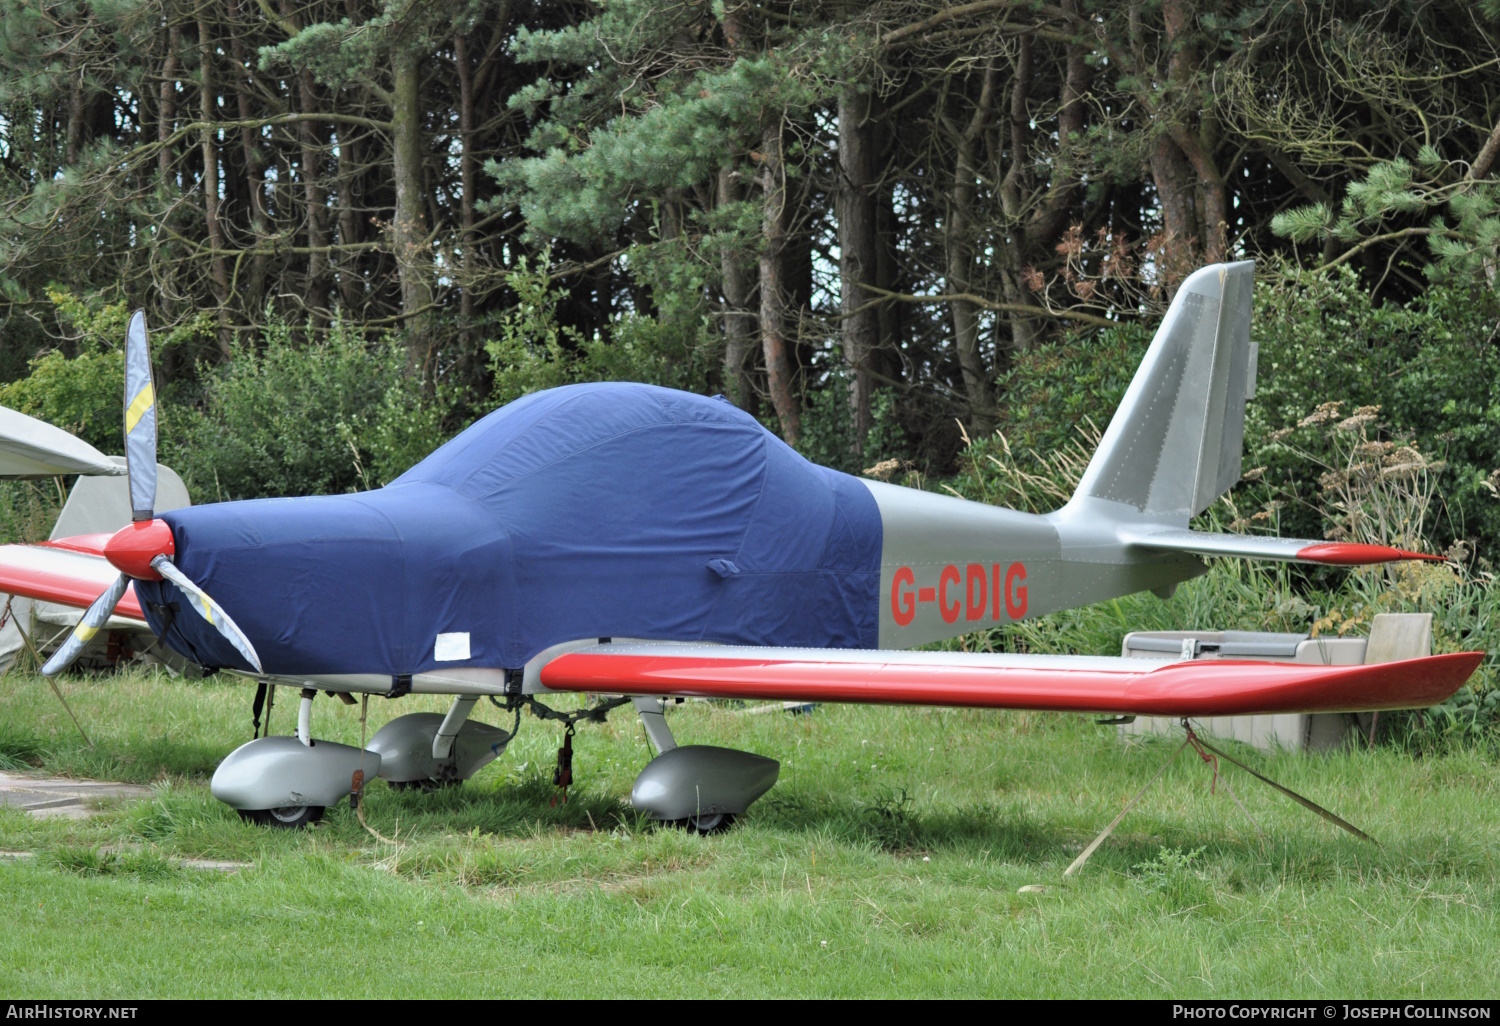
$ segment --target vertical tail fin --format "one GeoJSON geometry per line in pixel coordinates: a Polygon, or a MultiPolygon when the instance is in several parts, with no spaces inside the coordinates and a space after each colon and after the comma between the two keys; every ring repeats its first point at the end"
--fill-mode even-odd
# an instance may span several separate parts
{"type": "Polygon", "coordinates": [[[1079,485],[1074,500],[1089,497],[1128,504],[1145,514],[1184,521],[1200,512],[1240,479],[1245,402],[1253,393],[1254,363],[1249,334],[1254,263],[1248,261],[1203,267],[1182,283],[1079,485]]]}

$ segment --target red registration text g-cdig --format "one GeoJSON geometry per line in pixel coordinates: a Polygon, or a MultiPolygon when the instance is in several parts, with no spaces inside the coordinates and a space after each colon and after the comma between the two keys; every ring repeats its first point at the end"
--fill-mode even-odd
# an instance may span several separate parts
{"type": "Polygon", "coordinates": [[[962,618],[967,622],[1000,621],[1002,608],[1010,620],[1024,618],[1027,608],[1026,568],[1022,562],[1014,562],[1002,568],[1002,564],[969,563],[962,567],[952,564],[942,567],[936,587],[917,587],[915,573],[912,567],[899,567],[893,576],[890,601],[893,619],[898,626],[905,627],[912,623],[919,605],[935,603],[944,622],[951,624],[962,618]]]}

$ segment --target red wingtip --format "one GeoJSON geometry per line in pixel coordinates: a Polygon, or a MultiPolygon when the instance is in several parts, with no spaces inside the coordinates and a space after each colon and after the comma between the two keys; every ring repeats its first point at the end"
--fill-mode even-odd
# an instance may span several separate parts
{"type": "Polygon", "coordinates": [[[1296,556],[1298,560],[1330,565],[1365,565],[1407,560],[1445,561],[1443,556],[1420,553],[1378,545],[1347,543],[1323,542],[1300,549],[1296,556]]]}

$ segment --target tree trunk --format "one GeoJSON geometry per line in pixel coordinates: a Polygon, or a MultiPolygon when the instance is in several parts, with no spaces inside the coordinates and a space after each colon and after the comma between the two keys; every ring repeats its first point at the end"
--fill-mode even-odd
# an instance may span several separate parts
{"type": "MultiPolygon", "coordinates": [[[[362,200],[360,157],[363,151],[363,144],[354,131],[341,128],[338,139],[337,186],[337,208],[338,242],[342,244],[357,244],[364,239],[364,223],[360,216],[362,200]]],[[[368,300],[360,267],[361,256],[358,252],[346,251],[330,258],[336,285],[345,315],[357,321],[364,316],[364,304],[368,300]]]]}
{"type": "MultiPolygon", "coordinates": [[[[253,321],[263,313],[262,307],[269,256],[264,250],[271,234],[271,226],[265,200],[265,159],[255,130],[247,124],[240,129],[240,140],[244,163],[253,244],[258,251],[249,259],[249,273],[243,305],[253,321]]],[[[246,72],[248,57],[240,31],[240,0],[229,0],[230,17],[237,30],[230,33],[230,52],[236,66],[234,85],[240,121],[249,122],[255,115],[246,72]]]]}
{"type": "MultiPolygon", "coordinates": [[[[361,163],[364,145],[357,131],[340,127],[338,139],[337,178],[337,208],[338,242],[347,245],[357,244],[366,238],[366,222],[362,216],[364,196],[364,169],[361,163]]],[[[368,258],[357,251],[346,251],[330,258],[336,285],[345,314],[352,320],[358,321],[367,317],[370,298],[363,271],[363,265],[368,258]]],[[[344,0],[345,13],[352,22],[359,17],[358,4],[353,0],[344,0]]]]}
{"type": "MultiPolygon", "coordinates": [[[[305,302],[315,327],[325,327],[329,320],[329,240],[327,222],[327,196],[322,184],[322,142],[317,125],[309,120],[299,123],[300,160],[305,208],[306,235],[309,248],[306,276],[305,302]]],[[[299,73],[299,100],[302,113],[312,113],[317,110],[318,102],[314,78],[310,71],[305,70],[299,73]]]]}
{"type": "Polygon", "coordinates": [[[85,110],[83,76],[76,56],[70,61],[68,117],[66,128],[66,138],[65,161],[68,167],[76,166],[80,158],[84,133],[85,110]]]}
{"type": "MultiPolygon", "coordinates": [[[[724,386],[737,407],[754,415],[759,412],[759,399],[754,384],[754,356],[758,326],[757,312],[752,308],[756,287],[756,269],[743,250],[733,246],[726,246],[721,256],[722,287],[725,306],[724,319],[725,350],[723,368],[724,386]]],[[[720,6],[720,17],[727,48],[734,55],[741,53],[747,42],[741,3],[731,2],[720,6]]],[[[720,168],[718,176],[717,203],[721,208],[745,199],[739,172],[732,167],[720,168]]]]}
{"type": "MultiPolygon", "coordinates": [[[[948,290],[953,293],[970,292],[973,261],[973,241],[970,237],[972,208],[978,171],[976,153],[996,85],[997,71],[993,62],[985,75],[980,97],[968,124],[956,139],[953,187],[949,208],[946,244],[948,290]]],[[[989,435],[994,425],[994,393],[990,372],[979,344],[979,315],[974,303],[966,299],[954,299],[949,303],[957,353],[970,410],[970,431],[975,436],[989,435]]],[[[1022,37],[1024,47],[1030,35],[1022,37]]]]}
{"type": "Polygon", "coordinates": [[[1164,133],[1156,141],[1148,159],[1166,237],[1163,253],[1164,265],[1162,269],[1172,287],[1199,263],[1202,242],[1193,170],[1174,141],[1164,133]]]}
{"type": "MultiPolygon", "coordinates": [[[[1008,137],[1009,161],[1000,188],[1001,205],[1009,224],[1008,241],[1005,245],[1006,273],[1002,275],[1002,285],[1007,301],[1029,305],[1030,296],[1020,279],[1038,245],[1050,242],[1061,226],[1046,220],[1028,222],[1024,216],[1022,194],[1031,141],[1028,105],[1033,74],[1033,37],[1030,33],[1020,36],[1016,69],[1010,97],[1008,115],[1008,137]]],[[[1025,353],[1036,345],[1038,332],[1036,320],[1018,314],[1010,314],[1010,353],[1025,353]]],[[[1059,215],[1066,216],[1065,200],[1060,200],[1057,209],[1059,215]]],[[[1060,123],[1066,119],[1060,114],[1060,123]]]]}
{"type": "Polygon", "coordinates": [[[475,220],[475,159],[473,149],[474,115],[473,77],[464,36],[460,33],[454,36],[454,56],[460,88],[459,127],[461,143],[460,166],[460,187],[461,191],[460,214],[461,265],[463,276],[461,285],[460,312],[466,323],[474,315],[473,281],[474,275],[474,256],[473,249],[477,242],[473,235],[475,220]]]}
{"type": "Polygon", "coordinates": [[[1227,252],[1228,210],[1227,193],[1223,179],[1209,147],[1197,133],[1184,128],[1173,132],[1174,141],[1194,174],[1195,210],[1199,220],[1202,244],[1203,262],[1216,263],[1224,260],[1227,252]]]}
{"type": "Polygon", "coordinates": [[[180,44],[180,30],[173,24],[168,30],[167,53],[163,63],[162,80],[159,88],[158,131],[158,142],[162,145],[157,155],[159,177],[164,187],[170,184],[172,163],[170,148],[166,144],[173,130],[176,116],[175,89],[178,70],[178,52],[180,44]]]}
{"type": "Polygon", "coordinates": [[[789,324],[787,266],[790,211],[784,161],[781,120],[777,118],[763,133],[763,246],[760,258],[760,327],[768,378],[768,388],[784,440],[794,446],[800,437],[800,408],[796,391],[792,346],[787,334],[789,324]]]}
{"type": "Polygon", "coordinates": [[[426,329],[433,300],[424,198],[421,131],[420,60],[418,54],[402,52],[395,57],[392,96],[393,171],[395,183],[395,207],[392,229],[393,245],[401,288],[402,309],[408,340],[408,369],[412,372],[422,371],[427,355],[426,329]]]}
{"type": "MultiPolygon", "coordinates": [[[[877,241],[876,286],[887,292],[901,292],[903,283],[901,257],[899,252],[900,220],[895,209],[896,184],[887,182],[878,189],[876,204],[876,231],[877,241]]],[[[878,306],[878,334],[877,347],[870,357],[877,363],[876,372],[891,378],[898,377],[902,371],[898,356],[903,344],[906,304],[891,302],[878,306]]]]}
{"type": "MultiPolygon", "coordinates": [[[[202,182],[206,231],[212,252],[209,265],[220,325],[218,344],[222,355],[227,359],[232,358],[231,332],[227,306],[230,292],[226,239],[220,217],[219,174],[219,155],[213,127],[206,127],[201,132],[201,147],[203,167],[202,182]]],[[[206,126],[210,126],[214,120],[216,94],[213,87],[212,72],[214,45],[207,20],[199,19],[197,28],[199,37],[201,117],[206,126]]]]}
{"type": "MultiPolygon", "coordinates": [[[[1170,127],[1169,133],[1194,173],[1195,211],[1198,221],[1202,259],[1206,262],[1219,262],[1226,256],[1227,196],[1222,176],[1213,158],[1211,137],[1212,114],[1196,103],[1183,122],[1170,127]]],[[[1195,0],[1164,0],[1162,8],[1168,47],[1172,53],[1168,74],[1179,90],[1195,89],[1202,60],[1197,44],[1195,0]]]]}
{"type": "MultiPolygon", "coordinates": [[[[1181,123],[1168,125],[1154,145],[1149,161],[1159,199],[1168,240],[1166,273],[1169,281],[1180,278],[1203,262],[1218,262],[1226,256],[1228,204],[1224,179],[1214,160],[1209,117],[1201,112],[1185,114],[1181,123]]],[[[1201,59],[1196,44],[1196,11],[1192,0],[1163,0],[1162,9],[1169,58],[1168,77],[1177,90],[1195,93],[1201,59]]]]}
{"type": "MultiPolygon", "coordinates": [[[[1074,203],[1078,193],[1079,180],[1074,149],[1082,146],[1087,110],[1084,100],[1092,82],[1093,73],[1087,62],[1088,50],[1083,46],[1071,43],[1066,46],[1065,75],[1061,90],[1058,117],[1058,153],[1046,199],[1034,216],[1027,230],[1028,239],[1038,247],[1053,245],[1076,210],[1074,203]]],[[[1069,15],[1077,15],[1080,0],[1063,0],[1061,6],[1069,15]]]]}
{"type": "MultiPolygon", "coordinates": [[[[725,340],[723,371],[724,388],[736,406],[752,414],[756,412],[757,403],[752,378],[752,361],[756,340],[756,316],[751,307],[755,285],[755,270],[740,248],[726,245],[721,255],[721,271],[724,302],[723,329],[725,340]]],[[[721,208],[737,202],[743,198],[736,170],[724,168],[718,172],[717,202],[721,208]]]]}
{"type": "Polygon", "coordinates": [[[864,441],[871,427],[872,378],[870,360],[879,338],[879,311],[876,305],[877,295],[861,286],[876,283],[878,245],[876,215],[872,103],[870,95],[848,88],[840,94],[838,114],[840,182],[837,200],[841,282],[841,332],[844,357],[849,370],[852,454],[862,455],[864,441]]]}

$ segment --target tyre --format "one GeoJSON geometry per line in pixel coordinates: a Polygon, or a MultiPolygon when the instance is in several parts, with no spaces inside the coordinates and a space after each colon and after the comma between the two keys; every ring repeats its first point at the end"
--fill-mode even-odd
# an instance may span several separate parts
{"type": "Polygon", "coordinates": [[[686,830],[703,835],[719,834],[728,831],[735,822],[735,815],[728,813],[705,813],[680,820],[674,821],[674,825],[686,830]]]}
{"type": "Polygon", "coordinates": [[[307,827],[320,820],[326,808],[322,806],[289,806],[274,809],[256,810],[238,810],[241,818],[246,821],[282,829],[297,829],[307,827]]]}

